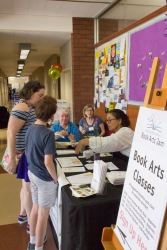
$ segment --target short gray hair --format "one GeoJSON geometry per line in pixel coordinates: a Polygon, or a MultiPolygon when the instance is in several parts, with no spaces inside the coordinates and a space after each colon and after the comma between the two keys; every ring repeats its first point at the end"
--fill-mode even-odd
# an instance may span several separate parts
{"type": "Polygon", "coordinates": [[[70,114],[69,108],[61,108],[57,110],[58,115],[60,115],[60,113],[63,113],[71,115],[70,114]]]}

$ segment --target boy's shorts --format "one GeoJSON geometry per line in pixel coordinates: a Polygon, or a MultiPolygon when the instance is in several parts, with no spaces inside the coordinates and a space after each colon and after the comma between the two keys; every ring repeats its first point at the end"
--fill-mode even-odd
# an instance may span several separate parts
{"type": "Polygon", "coordinates": [[[49,208],[54,206],[56,200],[58,188],[58,183],[55,184],[54,181],[46,181],[42,180],[36,176],[29,170],[28,169],[28,174],[30,181],[32,197],[33,204],[38,204],[39,206],[40,207],[45,208],[49,208]]]}

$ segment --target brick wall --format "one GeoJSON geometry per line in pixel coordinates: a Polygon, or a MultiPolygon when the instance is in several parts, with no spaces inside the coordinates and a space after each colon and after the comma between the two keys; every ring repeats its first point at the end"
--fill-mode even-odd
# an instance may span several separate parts
{"type": "Polygon", "coordinates": [[[77,125],[82,116],[82,111],[84,106],[88,103],[93,104],[94,90],[94,20],[90,18],[73,18],[73,23],[72,46],[72,85],[73,91],[72,89],[73,97],[73,113],[74,123],[77,125]]]}

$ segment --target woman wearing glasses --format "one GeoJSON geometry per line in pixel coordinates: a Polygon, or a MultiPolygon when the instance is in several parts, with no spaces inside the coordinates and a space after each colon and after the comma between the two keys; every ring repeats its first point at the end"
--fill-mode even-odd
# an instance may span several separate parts
{"type": "Polygon", "coordinates": [[[129,127],[130,123],[128,116],[121,110],[117,109],[116,109],[109,111],[107,114],[107,118],[106,122],[108,126],[109,130],[112,130],[116,133],[114,133],[109,136],[105,137],[94,137],[82,139],[78,144],[76,148],[76,153],[78,154],[86,147],[84,146],[89,146],[95,153],[110,152],[119,152],[123,155],[129,157],[134,133],[129,127]]]}
{"type": "Polygon", "coordinates": [[[105,132],[104,124],[102,118],[98,116],[94,116],[94,109],[92,105],[87,104],[83,109],[83,119],[82,117],[79,123],[79,129],[83,135],[84,137],[99,136],[104,136],[105,132]]]}

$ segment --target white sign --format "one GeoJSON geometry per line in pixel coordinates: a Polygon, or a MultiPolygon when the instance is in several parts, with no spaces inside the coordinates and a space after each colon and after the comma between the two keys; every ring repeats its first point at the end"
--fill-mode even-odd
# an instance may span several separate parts
{"type": "Polygon", "coordinates": [[[166,208],[167,198],[167,111],[152,109],[141,107],[138,118],[132,146],[129,161],[126,177],[119,210],[117,220],[115,232],[125,250],[156,250],[158,246],[160,234],[166,208]]]}

